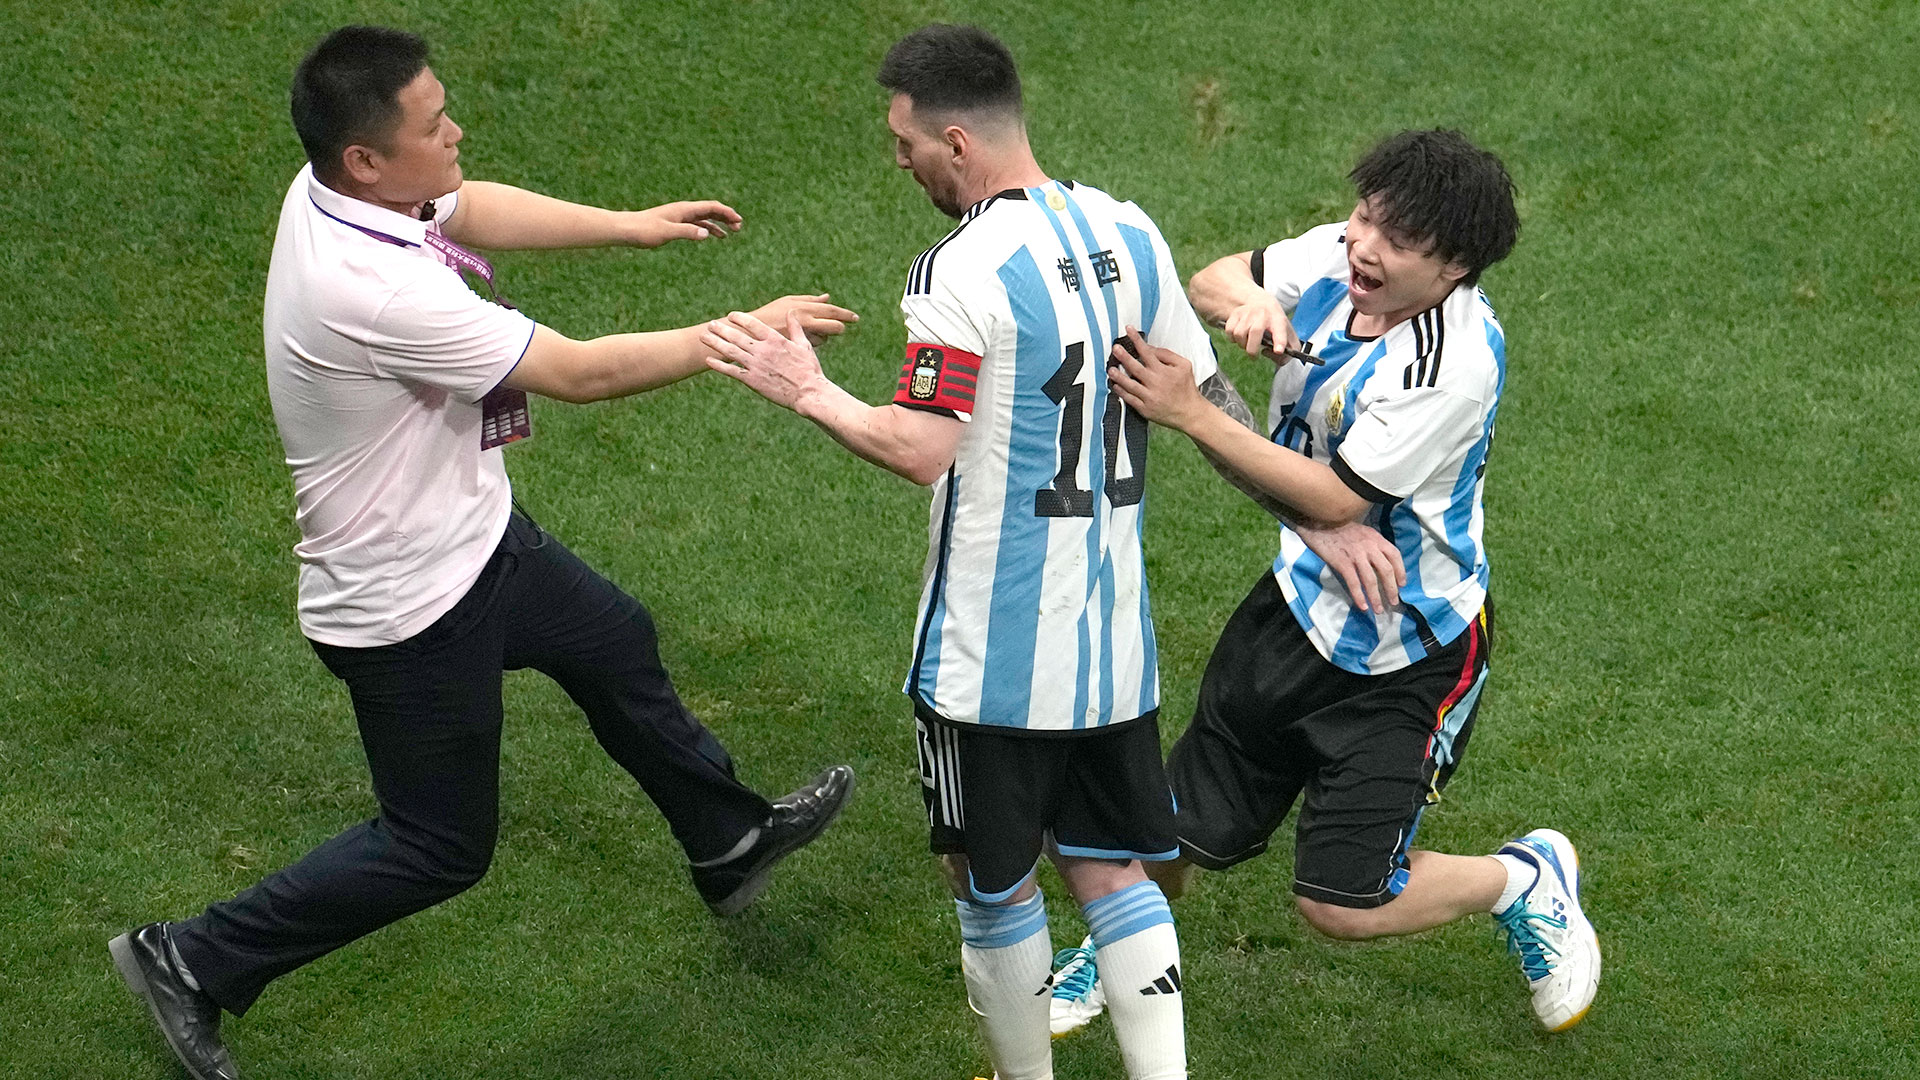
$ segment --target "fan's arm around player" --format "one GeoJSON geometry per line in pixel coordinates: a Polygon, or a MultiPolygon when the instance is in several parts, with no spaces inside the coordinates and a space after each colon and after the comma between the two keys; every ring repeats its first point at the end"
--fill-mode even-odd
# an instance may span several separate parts
{"type": "Polygon", "coordinates": [[[1108,373],[1113,387],[1130,407],[1151,421],[1182,431],[1211,456],[1216,456],[1275,497],[1313,520],[1336,524],[1358,521],[1372,505],[1344,482],[1331,468],[1271,442],[1236,422],[1202,396],[1192,380],[1190,361],[1172,351],[1151,345],[1130,328],[1132,350],[1116,345],[1109,359],[1108,373]]]}
{"type": "MultiPolygon", "coordinates": [[[[1343,581],[1357,610],[1384,612],[1398,604],[1398,588],[1405,584],[1405,571],[1398,551],[1378,530],[1358,521],[1327,523],[1314,521],[1266,490],[1230,463],[1201,446],[1203,456],[1221,477],[1272,516],[1289,526],[1343,581]]],[[[1197,387],[1202,397],[1243,428],[1265,437],[1250,408],[1223,371],[1218,371],[1197,387]]]]}

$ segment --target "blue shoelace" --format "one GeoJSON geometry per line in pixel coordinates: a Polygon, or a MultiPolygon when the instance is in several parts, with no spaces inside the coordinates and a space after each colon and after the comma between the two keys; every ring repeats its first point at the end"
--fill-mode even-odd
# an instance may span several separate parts
{"type": "Polygon", "coordinates": [[[1056,969],[1062,969],[1076,960],[1084,961],[1070,973],[1058,981],[1053,988],[1052,998],[1077,1001],[1086,997],[1098,979],[1093,950],[1083,947],[1073,947],[1058,951],[1052,960],[1056,969]]]}
{"type": "Polygon", "coordinates": [[[1568,921],[1533,911],[1522,902],[1517,902],[1506,911],[1495,916],[1499,931],[1506,936],[1508,953],[1519,955],[1523,971],[1530,981],[1537,981],[1549,975],[1551,970],[1550,959],[1559,955],[1559,951],[1542,936],[1536,923],[1556,929],[1566,929],[1568,921]]]}

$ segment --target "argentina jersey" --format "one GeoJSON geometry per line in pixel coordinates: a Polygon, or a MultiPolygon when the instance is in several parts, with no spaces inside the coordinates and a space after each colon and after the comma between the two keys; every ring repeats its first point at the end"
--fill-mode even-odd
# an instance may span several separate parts
{"type": "Polygon", "coordinates": [[[1108,352],[1129,325],[1194,361],[1196,381],[1216,371],[1207,333],[1190,307],[1160,230],[1136,207],[1084,186],[1050,180],[1041,186],[1004,191],[971,207],[956,230],[916,259],[901,303],[909,339],[896,404],[944,411],[968,421],[950,471],[932,486],[929,538],[912,660],[904,688],[920,707],[951,721],[1038,732],[1082,731],[1141,717],[1159,706],[1158,669],[1141,545],[1149,426],[1110,391],[1105,373],[1108,352]]]}
{"type": "Polygon", "coordinates": [[[1340,579],[1285,526],[1273,573],[1297,620],[1323,656],[1348,672],[1378,674],[1404,668],[1462,633],[1484,605],[1490,573],[1483,540],[1484,473],[1505,372],[1505,335],[1483,291],[1459,285],[1440,304],[1371,339],[1352,336],[1344,223],[1333,223],[1252,253],[1253,278],[1288,309],[1296,332],[1323,364],[1288,363],[1276,373],[1268,414],[1272,440],[1329,466],[1373,504],[1365,520],[1397,546],[1408,574],[1397,609],[1383,615],[1356,611],[1340,579]]]}

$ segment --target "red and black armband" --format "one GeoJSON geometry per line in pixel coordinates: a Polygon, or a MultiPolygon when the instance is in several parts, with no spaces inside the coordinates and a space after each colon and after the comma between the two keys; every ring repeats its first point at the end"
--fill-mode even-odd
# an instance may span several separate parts
{"type": "Polygon", "coordinates": [[[970,416],[973,411],[981,356],[940,345],[909,342],[906,347],[906,355],[893,403],[907,407],[970,416]]]}

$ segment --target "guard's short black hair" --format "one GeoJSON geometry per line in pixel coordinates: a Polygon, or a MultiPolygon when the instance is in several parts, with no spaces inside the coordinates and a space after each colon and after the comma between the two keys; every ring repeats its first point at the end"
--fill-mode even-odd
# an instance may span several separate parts
{"type": "Polygon", "coordinates": [[[1363,157],[1349,175],[1362,202],[1378,195],[1379,225],[1415,246],[1432,243],[1434,253],[1447,262],[1457,262],[1469,268],[1463,284],[1475,284],[1484,270],[1509,254],[1517,238],[1519,222],[1514,203],[1515,186],[1498,157],[1473,145],[1462,133],[1449,130],[1404,131],[1382,141],[1363,157]]]}
{"type": "Polygon", "coordinates": [[[343,170],[342,154],[349,145],[383,146],[401,116],[397,95],[427,67],[428,46],[420,36],[390,28],[353,25],[337,29],[316,45],[297,67],[291,87],[291,120],[317,175],[324,180],[337,177],[343,170]]]}
{"type": "Polygon", "coordinates": [[[962,110],[1020,116],[1022,111],[1021,84],[1013,57],[1005,45],[984,29],[968,25],[930,24],[905,36],[889,50],[877,74],[878,84],[894,93],[908,95],[917,110],[962,110]]]}

